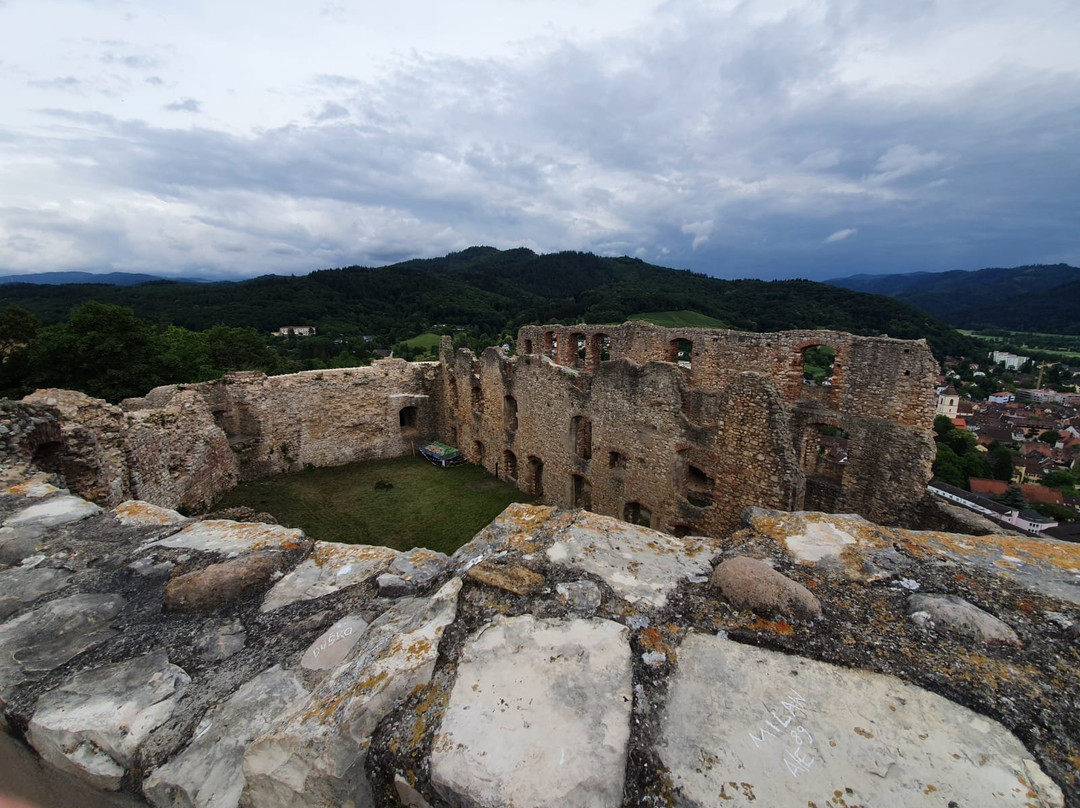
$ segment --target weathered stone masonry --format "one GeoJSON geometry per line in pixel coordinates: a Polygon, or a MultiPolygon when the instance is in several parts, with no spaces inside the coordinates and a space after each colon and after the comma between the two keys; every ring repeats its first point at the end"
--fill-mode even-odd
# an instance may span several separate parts
{"type": "Polygon", "coordinates": [[[915,523],[932,464],[932,382],[937,366],[924,342],[862,337],[831,331],[801,331],[765,334],[699,329],[664,329],[640,322],[617,326],[528,326],[519,331],[516,358],[489,347],[479,359],[466,350],[451,354],[448,341],[443,341],[444,397],[450,412],[441,426],[442,438],[462,448],[470,460],[556,505],[583,507],[678,534],[718,535],[735,527],[747,506],[853,512],[883,523],[915,523]],[[819,344],[837,351],[829,386],[809,384],[803,380],[804,350],[819,344]],[[846,435],[846,459],[838,463],[823,459],[822,426],[846,435]]]}
{"type": "Polygon", "coordinates": [[[117,407],[67,391],[39,391],[5,417],[12,423],[29,417],[37,426],[18,429],[7,450],[64,475],[73,491],[107,506],[135,497],[167,507],[199,512],[236,483],[303,468],[398,456],[435,437],[461,448],[469,459],[553,505],[581,507],[676,534],[721,535],[735,528],[747,506],[857,513],[882,523],[916,525],[933,456],[931,383],[937,368],[925,343],[815,330],[764,334],[702,329],[670,330],[639,322],[616,326],[529,326],[519,332],[516,357],[489,347],[479,359],[442,341],[440,363],[382,360],[367,367],[267,377],[260,373],[236,373],[216,382],[162,387],[117,407]],[[804,350],[820,344],[837,351],[828,386],[803,382],[804,350]],[[843,436],[831,444],[821,430],[843,436]],[[826,453],[834,444],[843,445],[839,456],[826,453]]]}
{"type": "Polygon", "coordinates": [[[0,419],[10,431],[2,448],[5,459],[30,460],[43,469],[62,474],[72,491],[107,507],[135,497],[165,507],[201,512],[237,483],[312,466],[328,466],[404,455],[436,434],[439,366],[435,363],[408,363],[402,360],[382,360],[369,367],[307,372],[270,378],[260,373],[236,373],[216,382],[158,387],[143,398],[126,400],[121,408],[71,391],[43,390],[0,412],[0,419]]]}

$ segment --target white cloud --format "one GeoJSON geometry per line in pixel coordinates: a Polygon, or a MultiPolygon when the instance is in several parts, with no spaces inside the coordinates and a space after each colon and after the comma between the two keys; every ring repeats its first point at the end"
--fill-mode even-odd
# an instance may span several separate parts
{"type": "Polygon", "coordinates": [[[700,246],[708,241],[714,230],[714,222],[710,220],[684,223],[679,230],[684,234],[693,236],[691,248],[696,250],[700,246]]]}
{"type": "Polygon", "coordinates": [[[739,274],[843,274],[837,255],[861,269],[936,269],[1046,260],[1080,250],[1069,212],[1080,208],[1080,172],[1071,135],[1080,125],[1080,50],[1048,48],[1036,55],[1009,44],[1000,59],[969,58],[962,77],[934,83],[926,78],[951,67],[950,47],[963,45],[960,60],[1011,26],[1030,32],[1034,20],[1054,25],[1038,42],[1080,35],[1080,14],[1069,0],[1032,0],[1031,10],[1000,0],[913,2],[900,7],[852,0],[746,0],[739,2],[620,0],[466,0],[445,8],[414,0],[357,10],[354,4],[324,0],[321,13],[300,13],[290,4],[65,4],[58,15],[58,0],[15,0],[0,8],[0,89],[6,108],[0,127],[0,268],[207,268],[222,271],[292,271],[440,253],[478,243],[631,253],[672,265],[739,274]],[[853,220],[874,238],[852,239],[855,227],[819,235],[853,220]],[[848,239],[842,252],[822,246],[848,239]]]}
{"type": "Polygon", "coordinates": [[[858,233],[858,228],[847,228],[834,232],[824,239],[824,243],[828,244],[843,241],[858,233]]]}

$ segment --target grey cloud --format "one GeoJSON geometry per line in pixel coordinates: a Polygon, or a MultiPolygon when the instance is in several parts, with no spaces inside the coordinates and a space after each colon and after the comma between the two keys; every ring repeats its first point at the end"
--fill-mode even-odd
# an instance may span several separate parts
{"type": "Polygon", "coordinates": [[[84,91],[84,83],[74,76],[66,76],[43,80],[31,80],[26,82],[31,86],[41,89],[59,90],[63,91],[81,93],[84,91]]]}
{"type": "Polygon", "coordinates": [[[136,54],[119,54],[110,51],[102,54],[100,58],[103,63],[111,65],[117,65],[138,70],[147,70],[152,69],[160,65],[160,60],[156,58],[148,56],[136,54]]]}
{"type": "Polygon", "coordinates": [[[319,121],[338,120],[344,118],[348,118],[350,113],[347,108],[339,104],[331,102],[325,102],[319,113],[315,116],[315,120],[319,121]]]}
{"type": "Polygon", "coordinates": [[[165,82],[158,76],[149,76],[144,79],[145,83],[155,86],[164,86],[165,82]]]}
{"type": "Polygon", "coordinates": [[[183,99],[166,105],[162,108],[169,111],[180,111],[196,113],[201,112],[201,107],[200,102],[195,99],[188,98],[183,99]]]}
{"type": "MultiPolygon", "coordinates": [[[[264,130],[244,138],[204,129],[181,130],[52,111],[101,130],[74,143],[93,163],[71,168],[95,185],[176,200],[197,209],[191,220],[219,232],[213,242],[247,249],[247,261],[265,254],[272,265],[304,270],[306,261],[380,263],[482,243],[634,253],[650,260],[732,276],[753,274],[831,277],[859,271],[938,269],[1045,260],[1077,248],[1068,220],[1080,206],[1080,175],[1073,136],[1080,126],[1080,80],[1070,75],[1028,75],[1019,70],[917,97],[837,82],[842,38],[902,26],[901,36],[918,29],[867,11],[872,4],[845,4],[834,20],[791,15],[763,28],[690,2],[672,5],[680,19],[650,40],[628,38],[584,47],[565,46],[531,61],[414,59],[377,82],[325,74],[314,79],[321,107],[313,125],[264,130]],[[292,218],[293,204],[310,215],[292,218]]],[[[233,249],[221,247],[220,263],[227,267],[233,249]]],[[[912,13],[937,13],[928,5],[912,13]]]]}

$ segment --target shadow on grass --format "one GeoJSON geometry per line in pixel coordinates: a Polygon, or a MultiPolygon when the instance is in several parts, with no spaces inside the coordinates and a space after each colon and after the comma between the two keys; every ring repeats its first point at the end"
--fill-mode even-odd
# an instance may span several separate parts
{"type": "Polygon", "coordinates": [[[302,529],[308,536],[323,541],[390,546],[401,551],[420,546],[450,554],[466,542],[512,502],[533,502],[534,498],[493,477],[481,467],[465,464],[441,470],[419,457],[404,457],[388,460],[362,462],[339,467],[312,469],[239,485],[216,502],[213,509],[246,506],[273,514],[283,525],[302,529]]]}

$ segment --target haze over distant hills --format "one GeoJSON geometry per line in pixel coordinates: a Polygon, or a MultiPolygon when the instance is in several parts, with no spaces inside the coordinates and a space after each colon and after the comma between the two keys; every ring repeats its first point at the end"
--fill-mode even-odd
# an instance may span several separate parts
{"type": "Polygon", "coordinates": [[[189,277],[183,278],[167,278],[163,276],[141,273],[110,272],[104,273],[94,273],[79,271],[53,272],[13,274],[0,275],[0,284],[24,283],[50,285],[81,284],[100,284],[120,286],[132,286],[150,282],[170,280],[196,283],[209,282],[198,278],[189,277]]]}
{"type": "Polygon", "coordinates": [[[1064,264],[932,273],[925,272],[887,275],[858,275],[830,280],[825,283],[851,290],[891,297],[930,313],[956,327],[969,328],[989,328],[1069,334],[1080,334],[1080,268],[1064,264]]]}

